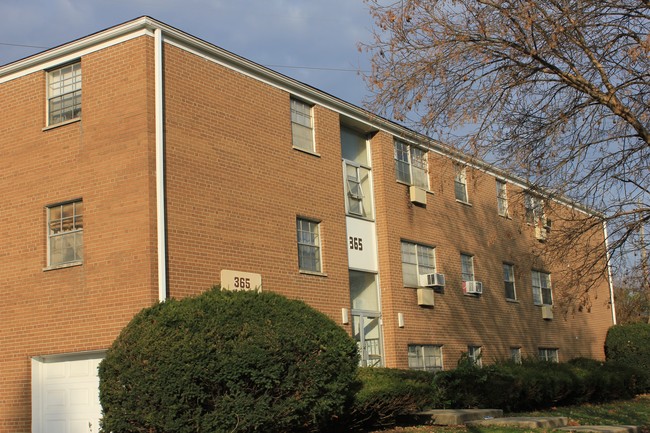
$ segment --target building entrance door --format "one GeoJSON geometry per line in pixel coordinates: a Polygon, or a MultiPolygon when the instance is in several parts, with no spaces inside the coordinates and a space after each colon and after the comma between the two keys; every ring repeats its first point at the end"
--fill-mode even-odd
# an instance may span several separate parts
{"type": "Polygon", "coordinates": [[[379,367],[383,366],[383,362],[381,338],[381,314],[377,312],[357,311],[353,310],[352,313],[354,338],[356,340],[360,356],[360,366],[365,367],[379,367]]]}

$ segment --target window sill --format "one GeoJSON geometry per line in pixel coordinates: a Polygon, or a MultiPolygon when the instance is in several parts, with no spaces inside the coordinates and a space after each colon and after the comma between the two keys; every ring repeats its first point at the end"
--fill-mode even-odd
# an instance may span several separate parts
{"type": "Polygon", "coordinates": [[[310,155],[320,158],[321,156],[320,154],[314,151],[312,151],[304,149],[294,146],[292,146],[293,149],[300,152],[310,155]]]}
{"type": "Polygon", "coordinates": [[[409,187],[414,186],[423,190],[428,194],[434,195],[434,192],[428,188],[424,188],[402,181],[398,179],[396,179],[396,183],[399,184],[404,185],[409,187]]]}
{"type": "Polygon", "coordinates": [[[48,266],[44,268],[43,267],[43,272],[51,271],[54,270],[67,268],[81,266],[83,265],[83,261],[78,261],[76,262],[71,262],[67,263],[48,266]]]}
{"type": "Polygon", "coordinates": [[[65,121],[51,125],[49,125],[42,129],[42,131],[46,131],[70,124],[79,122],[81,121],[81,117],[77,117],[79,118],[76,118],[65,121]]]}
{"type": "Polygon", "coordinates": [[[462,204],[466,206],[472,207],[474,206],[470,203],[462,200],[456,199],[456,202],[462,204]]]}
{"type": "Polygon", "coordinates": [[[519,300],[510,298],[506,298],[506,302],[510,303],[519,304],[520,302],[519,300]]]}
{"type": "Polygon", "coordinates": [[[504,219],[508,220],[512,220],[512,217],[510,215],[506,214],[507,215],[498,214],[498,216],[504,219]]]}
{"type": "Polygon", "coordinates": [[[325,277],[329,276],[327,274],[322,272],[318,272],[303,270],[299,270],[299,273],[303,275],[317,276],[320,277],[325,277]]]}

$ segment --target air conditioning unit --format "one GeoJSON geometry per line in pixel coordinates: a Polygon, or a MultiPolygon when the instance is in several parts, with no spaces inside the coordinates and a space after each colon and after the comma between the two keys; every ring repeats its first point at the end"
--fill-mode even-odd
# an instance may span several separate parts
{"type": "Polygon", "coordinates": [[[445,278],[444,274],[436,273],[432,273],[430,274],[423,274],[419,275],[419,286],[424,287],[445,287],[445,278]]]}
{"type": "Polygon", "coordinates": [[[544,320],[552,320],[554,316],[553,313],[553,309],[552,305],[543,305],[542,308],[542,316],[544,320]]]}
{"type": "Polygon", "coordinates": [[[413,203],[422,205],[426,206],[426,192],[424,189],[414,186],[410,186],[409,189],[410,197],[410,201],[413,203]]]}
{"type": "Polygon", "coordinates": [[[417,297],[418,305],[423,306],[434,306],[434,293],[433,289],[427,288],[417,288],[417,297]]]}
{"type": "Polygon", "coordinates": [[[535,236],[537,240],[542,241],[540,242],[546,241],[548,234],[547,227],[537,226],[535,228],[535,236]]]}
{"type": "Polygon", "coordinates": [[[483,291],[482,286],[482,282],[478,281],[465,281],[464,284],[465,289],[465,293],[470,294],[482,294],[483,291]]]}

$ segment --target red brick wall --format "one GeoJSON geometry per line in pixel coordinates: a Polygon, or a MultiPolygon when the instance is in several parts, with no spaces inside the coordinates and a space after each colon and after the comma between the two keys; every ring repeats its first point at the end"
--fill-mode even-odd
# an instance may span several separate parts
{"type": "Polygon", "coordinates": [[[0,285],[6,302],[0,303],[0,316],[4,324],[0,329],[0,432],[30,432],[31,410],[30,358],[34,356],[105,349],[134,314],[157,299],[155,247],[155,192],[152,177],[154,167],[152,158],[153,88],[146,80],[151,74],[153,46],[150,38],[141,38],[82,57],[82,110],[83,120],[45,130],[46,73],[41,71],[1,84],[0,91],[3,113],[0,123],[0,196],[5,200],[0,220],[4,228],[3,247],[0,253],[0,285]],[[84,205],[84,265],[46,271],[46,205],[81,197],[84,205]]]}

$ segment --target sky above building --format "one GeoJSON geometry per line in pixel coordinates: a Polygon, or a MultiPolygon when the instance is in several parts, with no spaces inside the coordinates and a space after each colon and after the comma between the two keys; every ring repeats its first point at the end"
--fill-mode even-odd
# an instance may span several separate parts
{"type": "Polygon", "coordinates": [[[141,16],[147,15],[199,38],[354,104],[361,106],[368,91],[361,72],[369,69],[368,55],[358,50],[358,43],[370,40],[372,19],[363,0],[0,0],[0,66],[141,16]]]}

